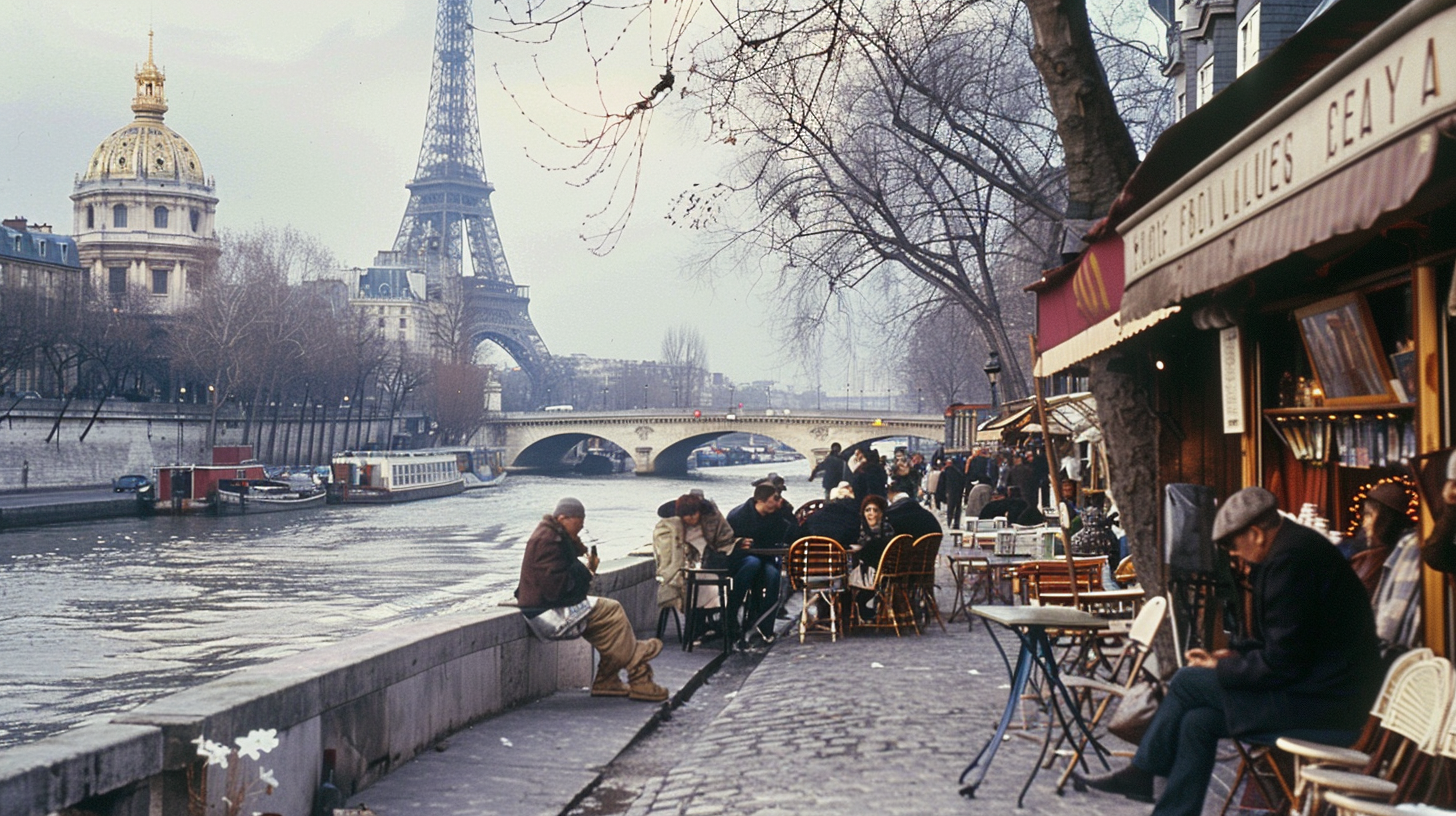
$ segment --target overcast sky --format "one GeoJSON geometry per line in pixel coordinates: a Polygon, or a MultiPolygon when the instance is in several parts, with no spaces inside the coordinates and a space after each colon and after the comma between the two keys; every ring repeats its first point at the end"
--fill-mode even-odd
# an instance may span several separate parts
{"type": "MultiPolygon", "coordinates": [[[[319,238],[347,266],[364,266],[392,243],[409,196],[404,186],[415,172],[428,97],[436,8],[434,0],[352,0],[348,2],[145,0],[0,0],[6,30],[0,65],[0,214],[53,224],[57,233],[72,231],[71,186],[98,143],[130,121],[135,67],[146,59],[148,27],[156,29],[156,62],[166,70],[167,124],[189,140],[217,185],[219,227],[227,229],[290,225],[319,238]]],[[[710,366],[739,380],[799,378],[766,325],[762,283],[702,282],[683,274],[703,236],[671,226],[663,219],[673,197],[691,184],[716,182],[731,148],[706,144],[690,126],[661,113],[655,121],[635,217],[614,253],[597,258],[579,238],[586,215],[601,206],[605,188],[576,189],[526,156],[548,151],[547,140],[515,110],[491,66],[499,63],[514,90],[531,90],[529,52],[483,34],[476,37],[479,104],[486,173],[497,189],[492,199],[515,282],[531,286],[533,319],[553,353],[656,360],[665,327],[684,320],[697,324],[707,339],[710,366]]],[[[555,78],[570,93],[573,79],[564,71],[555,78]]],[[[657,77],[648,72],[639,87],[649,88],[657,77]]]]}

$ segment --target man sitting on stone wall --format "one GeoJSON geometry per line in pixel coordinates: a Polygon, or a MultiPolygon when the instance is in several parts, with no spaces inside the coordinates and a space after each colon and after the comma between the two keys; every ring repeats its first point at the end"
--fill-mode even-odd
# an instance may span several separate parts
{"type": "Polygon", "coordinates": [[[623,607],[613,599],[589,596],[587,592],[600,561],[595,551],[589,552],[579,539],[585,516],[584,504],[573,498],[561,498],[552,514],[544,517],[527,542],[516,597],[532,631],[544,641],[584,637],[601,655],[591,691],[591,696],[626,697],[639,701],[660,702],[668,698],[667,690],[654,682],[650,661],[661,652],[662,642],[655,638],[639,642],[623,607]],[[626,668],[630,683],[623,684],[619,673],[626,668]]]}

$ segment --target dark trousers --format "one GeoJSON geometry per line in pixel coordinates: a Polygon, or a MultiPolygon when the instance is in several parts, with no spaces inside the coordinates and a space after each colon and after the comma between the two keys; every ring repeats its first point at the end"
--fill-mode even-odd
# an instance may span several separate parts
{"type": "Polygon", "coordinates": [[[958,492],[947,494],[946,515],[947,513],[947,525],[952,529],[959,529],[961,521],[961,515],[964,502],[964,495],[958,492]]]}
{"type": "MultiPolygon", "coordinates": [[[[729,568],[733,577],[733,586],[729,596],[729,614],[736,616],[741,608],[745,612],[744,625],[749,624],[778,600],[780,573],[772,558],[763,558],[738,549],[731,558],[729,568]]],[[[766,634],[772,634],[774,621],[771,617],[760,625],[760,631],[766,634]]]]}
{"type": "Polygon", "coordinates": [[[1166,789],[1153,810],[1153,816],[1199,816],[1215,763],[1219,739],[1229,736],[1225,715],[1225,699],[1215,671],[1209,668],[1186,667],[1176,672],[1169,684],[1168,691],[1134,757],[1132,764],[1155,775],[1167,777],[1166,789]]]}

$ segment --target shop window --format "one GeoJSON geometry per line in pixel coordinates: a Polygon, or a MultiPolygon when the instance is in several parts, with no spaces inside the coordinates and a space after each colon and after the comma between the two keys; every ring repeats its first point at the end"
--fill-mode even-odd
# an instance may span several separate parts
{"type": "Polygon", "coordinates": [[[159,206],[154,209],[154,229],[167,229],[169,221],[169,210],[164,206],[159,206]]]}
{"type": "Polygon", "coordinates": [[[111,295],[118,296],[126,295],[127,287],[127,275],[128,271],[126,267],[113,267],[108,270],[108,291],[111,295]]]}
{"type": "Polygon", "coordinates": [[[1261,8],[1260,4],[1254,4],[1238,27],[1238,38],[1236,68],[1236,75],[1241,75],[1258,63],[1260,55],[1260,28],[1261,8]]]}
{"type": "Polygon", "coordinates": [[[116,228],[127,228],[128,224],[128,214],[126,205],[122,204],[118,204],[113,207],[113,226],[116,228]]]}
{"type": "Polygon", "coordinates": [[[155,295],[166,295],[168,292],[168,286],[170,269],[162,268],[154,268],[151,270],[152,278],[152,293],[155,295]]]}

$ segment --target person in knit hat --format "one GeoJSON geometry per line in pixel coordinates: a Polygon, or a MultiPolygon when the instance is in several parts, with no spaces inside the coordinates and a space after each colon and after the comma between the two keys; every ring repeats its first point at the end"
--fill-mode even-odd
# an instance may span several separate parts
{"type": "Polygon", "coordinates": [[[656,638],[638,641],[629,618],[618,601],[587,594],[600,561],[593,547],[590,552],[578,537],[584,525],[585,509],[579,499],[562,497],[550,515],[544,516],[527,542],[515,596],[533,634],[546,641],[584,637],[601,656],[591,691],[591,696],[624,697],[647,702],[661,702],[668,698],[667,690],[654,682],[650,661],[660,653],[663,644],[656,638]],[[623,683],[620,674],[625,668],[629,682],[623,683]]]}

